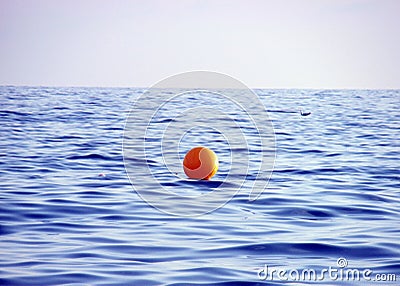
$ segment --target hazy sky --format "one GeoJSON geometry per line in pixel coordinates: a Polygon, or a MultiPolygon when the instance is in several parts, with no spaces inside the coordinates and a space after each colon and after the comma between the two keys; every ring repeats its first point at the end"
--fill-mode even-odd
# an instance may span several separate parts
{"type": "Polygon", "coordinates": [[[196,70],[210,70],[228,74],[242,81],[250,87],[282,88],[400,88],[400,0],[324,0],[230,1],[226,0],[102,1],[60,1],[0,0],[0,84],[27,85],[84,86],[122,86],[147,87],[168,76],[182,72],[196,70]]]}

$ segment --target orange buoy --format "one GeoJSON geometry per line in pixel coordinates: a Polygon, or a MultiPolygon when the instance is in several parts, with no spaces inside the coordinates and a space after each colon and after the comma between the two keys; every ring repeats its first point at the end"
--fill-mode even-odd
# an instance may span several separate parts
{"type": "Polygon", "coordinates": [[[183,162],[183,166],[185,174],[190,178],[195,179],[203,179],[208,180],[215,175],[218,169],[219,164],[217,155],[213,151],[208,148],[204,147],[195,147],[190,150],[185,156],[183,162]]]}

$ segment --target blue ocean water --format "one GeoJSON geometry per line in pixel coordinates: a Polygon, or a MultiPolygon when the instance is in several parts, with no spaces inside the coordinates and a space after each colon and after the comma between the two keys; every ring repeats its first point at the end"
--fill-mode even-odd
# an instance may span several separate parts
{"type": "MultiPolygon", "coordinates": [[[[249,202],[247,193],[240,194],[216,211],[197,217],[180,217],[163,213],[144,202],[133,189],[125,171],[122,152],[122,139],[125,122],[133,102],[145,90],[132,88],[63,88],[2,86],[0,90],[0,239],[1,248],[0,267],[0,285],[272,285],[276,284],[301,285],[309,281],[263,281],[258,277],[262,267],[293,269],[337,267],[338,258],[345,258],[351,268],[370,269],[375,273],[397,274],[397,282],[384,282],[395,286],[400,280],[400,108],[400,90],[255,90],[267,109],[275,130],[276,146],[275,166],[268,186],[256,201],[249,202]],[[313,112],[309,117],[300,116],[298,108],[313,112]]],[[[206,141],[222,160],[220,172],[210,182],[190,183],[178,177],[169,178],[171,185],[178,190],[183,185],[190,185],[193,191],[219,187],[212,183],[224,178],[226,153],[221,152],[221,139],[209,134],[194,135],[193,140],[206,141]]],[[[330,285],[357,283],[325,279],[316,283],[330,285]]]]}

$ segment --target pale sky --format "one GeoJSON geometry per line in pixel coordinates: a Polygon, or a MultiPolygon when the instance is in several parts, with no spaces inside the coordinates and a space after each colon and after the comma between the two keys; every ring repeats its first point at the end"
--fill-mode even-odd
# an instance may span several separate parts
{"type": "Polygon", "coordinates": [[[254,88],[400,88],[400,0],[273,0],[269,1],[243,0],[188,0],[112,1],[0,0],[0,85],[93,86],[115,86],[148,87],[169,76],[186,71],[207,70],[225,73],[254,88]]]}

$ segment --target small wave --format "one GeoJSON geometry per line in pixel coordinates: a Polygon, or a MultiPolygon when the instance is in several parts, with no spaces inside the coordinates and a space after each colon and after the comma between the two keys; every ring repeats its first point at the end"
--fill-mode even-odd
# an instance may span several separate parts
{"type": "Polygon", "coordinates": [[[92,153],[94,154],[80,155],[74,155],[66,157],[67,160],[100,160],[111,161],[118,160],[118,158],[114,158],[109,156],[106,156],[98,154],[92,153]]]}
{"type": "Polygon", "coordinates": [[[168,118],[165,119],[154,121],[154,123],[166,123],[175,122],[176,120],[168,118]]]}
{"type": "Polygon", "coordinates": [[[33,114],[31,113],[15,111],[7,110],[0,110],[0,116],[14,115],[23,117],[32,116],[33,114]]]}
{"type": "Polygon", "coordinates": [[[297,111],[283,110],[267,110],[267,112],[276,113],[298,113],[297,111]]]}

